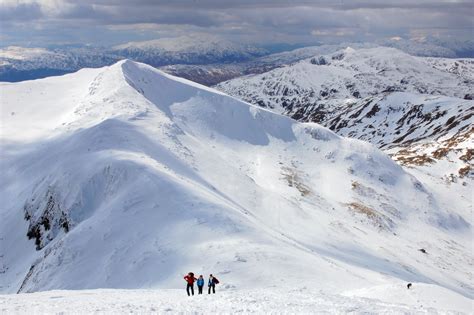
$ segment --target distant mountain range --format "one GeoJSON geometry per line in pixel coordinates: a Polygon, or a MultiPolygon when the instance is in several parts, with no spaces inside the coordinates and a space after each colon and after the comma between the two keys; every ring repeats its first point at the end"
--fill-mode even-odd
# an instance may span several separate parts
{"type": "Polygon", "coordinates": [[[163,39],[141,42],[132,42],[110,48],[101,49],[84,47],[80,48],[74,47],[49,49],[37,48],[8,47],[0,50],[0,81],[14,82],[73,72],[86,67],[94,68],[112,64],[123,59],[132,59],[137,61],[146,62],[156,67],[173,64],[199,64],[220,63],[224,64],[245,61],[267,54],[266,50],[247,45],[240,45],[213,37],[209,37],[196,39],[191,37],[182,37],[170,39],[163,39]]]}
{"type": "Polygon", "coordinates": [[[379,46],[385,46],[394,47],[417,56],[447,57],[449,58],[474,56],[474,45],[472,41],[460,42],[441,42],[434,39],[413,41],[398,39],[388,40],[376,43],[344,43],[336,45],[325,45],[306,47],[279,53],[271,53],[266,49],[250,45],[241,45],[213,36],[199,37],[184,36],[176,38],[168,38],[139,42],[132,42],[108,48],[78,47],[58,47],[50,49],[40,48],[8,47],[0,49],[0,81],[14,82],[45,77],[73,72],[85,67],[100,67],[112,64],[123,59],[129,59],[150,64],[156,67],[162,67],[165,72],[208,85],[213,85],[243,75],[261,73],[317,55],[331,53],[348,46],[356,48],[369,48],[379,46]]]}

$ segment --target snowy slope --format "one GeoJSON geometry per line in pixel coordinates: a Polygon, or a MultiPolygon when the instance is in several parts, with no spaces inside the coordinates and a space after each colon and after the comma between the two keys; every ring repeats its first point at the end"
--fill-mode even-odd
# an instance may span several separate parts
{"type": "Polygon", "coordinates": [[[3,174],[0,184],[1,209],[0,236],[0,290],[7,293],[62,289],[119,288],[182,288],[182,275],[191,270],[199,274],[216,273],[221,280],[223,288],[230,289],[306,286],[334,294],[382,285],[404,285],[407,281],[428,283],[471,299],[473,294],[470,252],[472,217],[459,210],[463,203],[453,203],[448,209],[440,204],[437,196],[375,147],[357,140],[342,138],[325,128],[313,123],[304,124],[248,104],[206,87],[165,74],[149,66],[129,61],[122,61],[110,67],[84,70],[65,76],[13,84],[1,83],[2,99],[1,159],[3,174]]]}
{"type": "Polygon", "coordinates": [[[438,69],[444,71],[455,74],[468,81],[472,82],[474,79],[474,59],[472,58],[457,59],[439,58],[419,58],[429,64],[433,67],[438,69]]]}
{"type": "Polygon", "coordinates": [[[402,165],[435,193],[441,206],[449,208],[456,203],[459,212],[467,216],[472,216],[472,187],[474,180],[474,101],[442,96],[438,96],[400,92],[384,93],[357,101],[347,103],[332,110],[326,114],[324,124],[339,134],[368,141],[383,149],[386,153],[390,154],[395,161],[402,165]]]}
{"type": "Polygon", "coordinates": [[[439,164],[431,168],[436,178],[450,181],[454,177],[470,176],[473,165],[472,150],[473,146],[472,125],[474,121],[472,95],[474,84],[472,76],[474,72],[472,59],[455,59],[414,57],[392,48],[377,47],[369,49],[346,49],[333,54],[321,56],[258,75],[239,78],[219,84],[219,89],[253,103],[290,116],[301,121],[311,121],[323,124],[339,134],[368,141],[385,150],[404,165],[419,166],[439,164]]]}
{"type": "Polygon", "coordinates": [[[328,114],[326,125],[331,129],[342,135],[358,138],[375,144],[379,147],[384,149],[401,148],[406,149],[412,146],[427,146],[432,148],[431,158],[439,159],[445,156],[449,150],[459,151],[459,157],[465,156],[465,163],[469,163],[471,159],[466,159],[467,151],[472,151],[474,114],[474,101],[442,96],[437,96],[421,94],[413,94],[401,92],[385,93],[372,97],[368,97],[360,102],[348,103],[328,114]]]}
{"type": "MultiPolygon", "coordinates": [[[[474,101],[442,96],[438,96],[400,92],[384,93],[358,101],[348,102],[338,107],[334,107],[325,114],[324,124],[341,135],[360,139],[370,142],[383,149],[394,154],[402,164],[413,165],[433,164],[438,160],[448,158],[454,165],[450,168],[445,167],[446,175],[451,172],[460,176],[473,176],[468,172],[472,167],[472,161],[474,138],[473,124],[474,120],[474,101]]],[[[311,108],[306,109],[311,113],[311,108]]]]}

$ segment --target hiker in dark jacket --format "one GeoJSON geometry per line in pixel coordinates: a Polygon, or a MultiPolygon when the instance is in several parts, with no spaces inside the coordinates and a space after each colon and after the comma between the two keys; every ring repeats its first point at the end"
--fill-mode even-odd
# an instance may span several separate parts
{"type": "Polygon", "coordinates": [[[219,283],[219,280],[211,274],[210,273],[208,284],[208,294],[211,294],[211,288],[212,290],[212,291],[215,295],[215,285],[219,283]]]}
{"type": "Polygon", "coordinates": [[[187,287],[186,290],[189,297],[190,295],[190,290],[193,296],[194,294],[194,281],[199,280],[194,277],[194,273],[190,272],[183,278],[185,279],[187,283],[187,287]]]}
{"type": "Polygon", "coordinates": [[[197,280],[198,294],[202,294],[203,290],[204,283],[204,279],[202,275],[201,274],[197,280]]]}

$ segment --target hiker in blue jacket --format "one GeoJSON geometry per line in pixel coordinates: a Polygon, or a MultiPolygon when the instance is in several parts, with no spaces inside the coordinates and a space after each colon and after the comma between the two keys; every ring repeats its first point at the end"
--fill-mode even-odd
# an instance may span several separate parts
{"type": "Polygon", "coordinates": [[[202,294],[203,290],[204,282],[203,274],[202,276],[201,274],[197,280],[198,294],[202,294]]]}
{"type": "Polygon", "coordinates": [[[219,283],[219,280],[211,274],[210,273],[208,284],[208,294],[211,294],[211,288],[212,290],[212,291],[215,295],[215,285],[219,283]]]}

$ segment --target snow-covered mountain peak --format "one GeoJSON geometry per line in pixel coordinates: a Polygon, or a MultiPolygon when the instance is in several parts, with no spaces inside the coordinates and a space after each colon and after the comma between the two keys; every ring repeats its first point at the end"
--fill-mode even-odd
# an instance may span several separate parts
{"type": "Polygon", "coordinates": [[[431,191],[375,147],[359,140],[343,138],[315,123],[302,123],[243,102],[209,88],[165,74],[147,65],[126,60],[101,69],[87,69],[61,77],[2,85],[2,161],[6,170],[0,182],[0,209],[1,291],[6,292],[25,292],[52,289],[182,287],[182,272],[217,273],[227,289],[257,286],[321,284],[321,289],[337,292],[396,282],[421,281],[443,286],[466,296],[472,296],[474,290],[468,282],[469,258],[465,257],[472,221],[457,212],[456,206],[444,207],[431,191]],[[434,253],[420,257],[420,247],[434,253]],[[274,274],[292,274],[281,280],[274,274]]]}
{"type": "Polygon", "coordinates": [[[349,46],[345,48],[344,51],[347,55],[348,54],[352,53],[356,51],[355,49],[349,46]]]}
{"type": "MultiPolygon", "coordinates": [[[[377,74],[381,76],[386,76],[387,71],[399,72],[397,74],[403,74],[420,72],[428,74],[432,73],[432,67],[422,61],[423,59],[408,54],[395,48],[379,46],[368,48],[360,48],[356,49],[349,47],[328,55],[315,57],[309,60],[317,60],[317,58],[324,58],[328,62],[324,65],[333,65],[357,71],[377,74]]],[[[314,61],[311,63],[318,65],[314,61]]]]}
{"type": "MultiPolygon", "coordinates": [[[[130,116],[137,115],[157,106],[164,112],[169,112],[169,107],[172,102],[187,99],[197,94],[206,92],[211,89],[185,79],[171,76],[150,66],[129,60],[122,60],[110,66],[99,69],[83,69],[76,73],[34,81],[15,84],[7,83],[1,83],[2,88],[9,89],[13,93],[6,94],[2,99],[2,116],[9,117],[9,123],[4,125],[0,134],[1,139],[12,139],[28,141],[44,137],[48,137],[60,134],[65,131],[69,132],[92,125],[104,120],[125,115],[130,116]],[[29,105],[19,108],[15,105],[19,102],[33,102],[29,105]],[[25,86],[31,86],[31,90],[24,92],[25,86]],[[58,89],[47,89],[46,86],[54,86],[58,89]],[[58,101],[51,104],[52,98],[58,101]],[[142,101],[149,98],[149,102],[142,101]],[[44,108],[40,112],[37,108],[44,108]]],[[[223,93],[213,90],[213,94],[218,95],[223,93]]]]}

